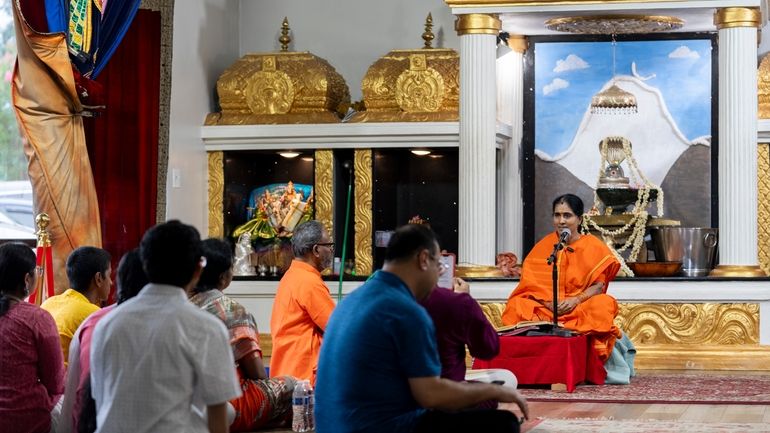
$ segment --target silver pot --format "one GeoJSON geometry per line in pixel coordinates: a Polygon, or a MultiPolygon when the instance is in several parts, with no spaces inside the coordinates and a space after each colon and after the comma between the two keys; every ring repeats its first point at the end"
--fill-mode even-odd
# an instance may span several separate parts
{"type": "Polygon", "coordinates": [[[712,268],[714,267],[718,241],[718,229],[713,228],[658,227],[650,230],[654,246],[656,261],[682,261],[682,267],[681,274],[690,277],[700,277],[707,276],[712,268]]]}

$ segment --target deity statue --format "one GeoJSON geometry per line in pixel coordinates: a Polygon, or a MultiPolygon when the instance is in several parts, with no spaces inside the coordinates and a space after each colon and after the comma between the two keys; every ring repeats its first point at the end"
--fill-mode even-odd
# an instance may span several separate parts
{"type": "Polygon", "coordinates": [[[255,268],[251,262],[251,258],[253,251],[251,243],[251,235],[248,231],[241,234],[235,247],[235,255],[233,269],[233,274],[236,276],[251,276],[256,275],[255,268]]]}
{"type": "Polygon", "coordinates": [[[312,212],[313,188],[309,185],[295,185],[291,180],[285,184],[272,184],[255,189],[250,196],[249,216],[250,220],[236,228],[233,233],[233,237],[239,237],[242,233],[249,232],[252,237],[267,241],[277,237],[282,238],[290,237],[294,229],[299,223],[312,219],[312,212]]]}

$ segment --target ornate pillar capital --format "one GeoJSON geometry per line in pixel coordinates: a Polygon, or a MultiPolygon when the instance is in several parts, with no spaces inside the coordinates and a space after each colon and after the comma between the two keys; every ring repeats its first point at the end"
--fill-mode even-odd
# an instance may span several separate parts
{"type": "Polygon", "coordinates": [[[733,7],[729,7],[727,8],[721,8],[716,11],[714,15],[714,23],[718,29],[737,27],[751,27],[760,28],[761,14],[759,8],[733,7]]]}
{"type": "Polygon", "coordinates": [[[523,54],[528,47],[528,42],[525,36],[521,35],[510,35],[508,42],[508,46],[515,52],[523,54]]]}
{"type": "Polygon", "coordinates": [[[466,14],[458,16],[455,22],[455,29],[460,36],[468,34],[486,34],[497,35],[501,29],[501,21],[495,14],[466,14]]]}

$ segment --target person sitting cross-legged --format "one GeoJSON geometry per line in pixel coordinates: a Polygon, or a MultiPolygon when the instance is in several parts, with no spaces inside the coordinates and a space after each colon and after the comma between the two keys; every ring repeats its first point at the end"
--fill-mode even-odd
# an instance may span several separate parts
{"type": "Polygon", "coordinates": [[[110,254],[105,249],[89,246],[76,248],[69,256],[66,263],[66,271],[70,286],[67,290],[44,301],[41,307],[52,315],[57,325],[65,366],[68,364],[69,348],[73,335],[84,320],[92,314],[100,310],[101,303],[108,298],[112,284],[111,275],[112,271],[110,254]]]}
{"type": "Polygon", "coordinates": [[[294,231],[291,240],[294,259],[279,283],[274,301],[271,316],[272,351],[270,363],[271,374],[275,376],[288,375],[315,383],[319,351],[329,317],[335,305],[328,289],[321,277],[321,272],[330,267],[333,259],[334,245],[322,224],[317,221],[309,221],[299,225],[294,231]]]}
{"type": "Polygon", "coordinates": [[[64,365],[55,322],[49,313],[24,300],[35,286],[37,278],[43,278],[38,272],[35,254],[29,246],[17,243],[6,243],[0,246],[0,432],[47,433],[52,430],[52,411],[64,392],[64,365]]]}
{"type": "Polygon", "coordinates": [[[465,433],[469,432],[508,433],[519,431],[519,421],[513,411],[492,409],[472,409],[479,403],[490,400],[516,404],[526,419],[529,414],[526,401],[514,388],[484,383],[457,382],[440,377],[441,369],[433,324],[427,312],[417,302],[428,296],[436,285],[440,272],[440,250],[433,230],[420,225],[410,224],[396,229],[387,247],[383,269],[341,302],[330,318],[321,350],[316,390],[315,413],[317,433],[465,433]]]}
{"type": "Polygon", "coordinates": [[[233,273],[233,254],[228,244],[218,239],[208,239],[202,242],[202,254],[207,260],[207,264],[197,285],[193,290],[190,301],[205,311],[212,314],[224,323],[229,332],[230,342],[243,395],[230,401],[235,410],[235,417],[230,427],[231,432],[252,431],[267,427],[273,427],[287,424],[291,418],[292,410],[292,394],[296,381],[292,376],[283,376],[268,378],[262,359],[262,351],[259,344],[259,333],[255,319],[243,306],[223,293],[232,281],[233,273]]]}
{"type": "Polygon", "coordinates": [[[500,350],[500,341],[496,330],[485,316],[478,302],[471,297],[469,284],[460,278],[454,278],[452,288],[437,287],[420,303],[429,313],[436,329],[436,335],[442,368],[441,377],[457,381],[467,380],[490,383],[498,382],[516,389],[517,383],[516,377],[510,370],[500,369],[466,370],[466,345],[472,357],[488,360],[497,356],[500,350]]]}
{"type": "Polygon", "coordinates": [[[147,278],[142,267],[138,248],[124,254],[118,265],[116,282],[117,288],[117,303],[103,308],[88,317],[81,325],[73,337],[69,350],[69,363],[67,374],[66,390],[63,400],[61,419],[58,424],[57,433],[93,433],[96,429],[96,406],[91,394],[90,369],[90,348],[94,330],[99,321],[119,305],[132,298],[138,294],[148,282],[147,278]]]}
{"type": "Polygon", "coordinates": [[[143,268],[150,282],[138,295],[116,308],[99,322],[94,331],[90,351],[92,395],[96,403],[97,417],[97,433],[118,432],[144,433],[157,432],[179,432],[204,433],[207,429],[211,433],[224,433],[228,431],[227,402],[241,395],[227,330],[222,322],[189,302],[185,294],[195,286],[206,263],[201,254],[201,243],[198,231],[193,227],[174,220],[154,226],[144,234],[140,246],[140,256],[143,268]]]}

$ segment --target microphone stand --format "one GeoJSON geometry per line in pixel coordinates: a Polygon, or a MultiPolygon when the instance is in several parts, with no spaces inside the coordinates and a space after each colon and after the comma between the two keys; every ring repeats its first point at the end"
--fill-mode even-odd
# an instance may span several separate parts
{"type": "Polygon", "coordinates": [[[554,244],[554,248],[551,254],[547,259],[547,263],[552,266],[552,277],[553,299],[553,322],[551,330],[545,334],[554,336],[569,337],[574,333],[570,330],[559,326],[558,321],[558,254],[565,246],[560,237],[558,242],[554,244]]]}

